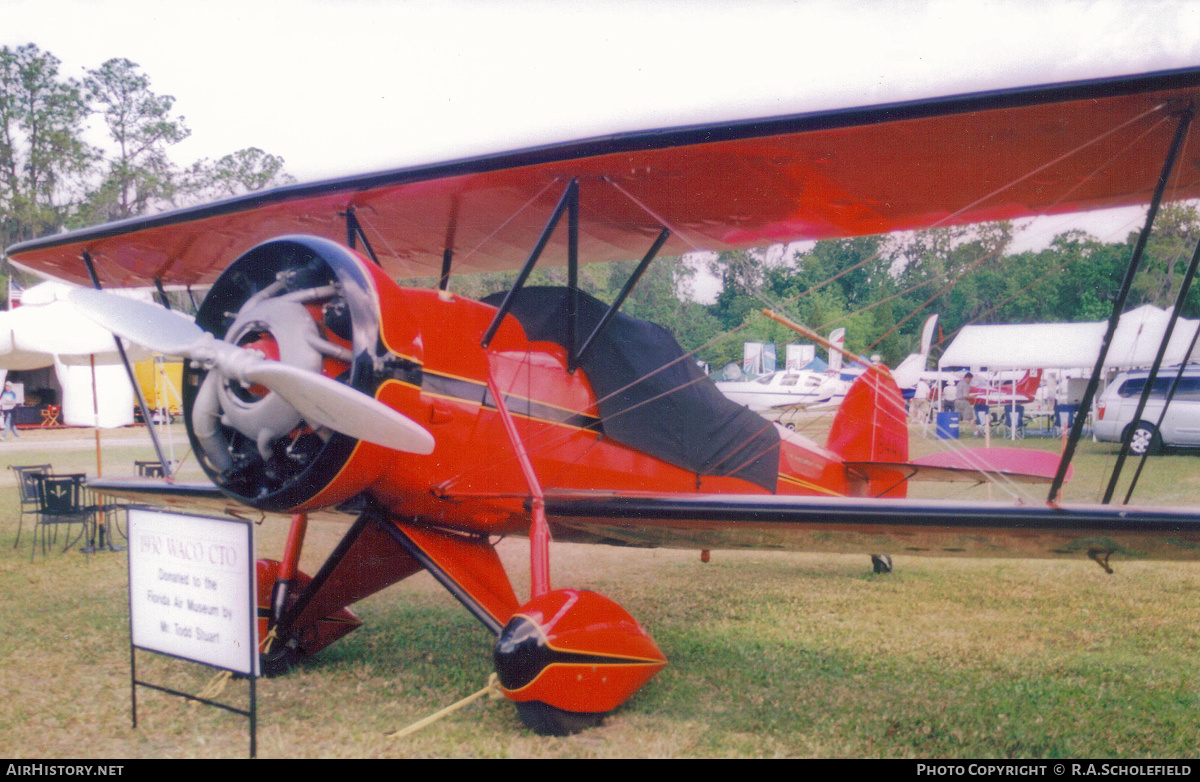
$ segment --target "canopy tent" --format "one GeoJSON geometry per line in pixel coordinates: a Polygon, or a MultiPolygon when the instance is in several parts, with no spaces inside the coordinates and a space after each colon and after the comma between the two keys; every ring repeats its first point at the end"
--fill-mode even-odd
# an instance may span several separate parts
{"type": "MultiPolygon", "coordinates": [[[[112,428],[132,424],[134,419],[134,391],[116,348],[112,334],[78,312],[62,295],[70,286],[55,282],[47,282],[24,291],[18,307],[0,313],[0,371],[27,370],[53,366],[62,390],[62,421],[68,425],[112,428]]],[[[126,347],[131,362],[150,356],[145,350],[134,346],[126,347]]]]}
{"type": "MultiPolygon", "coordinates": [[[[991,370],[1014,369],[1091,369],[1095,366],[1107,322],[1077,323],[974,325],[964,326],[939,359],[938,367],[985,367],[991,370]]],[[[1152,365],[1169,321],[1170,312],[1150,305],[1145,305],[1122,314],[1104,365],[1107,369],[1119,369],[1152,365]]],[[[1187,351],[1200,321],[1181,319],[1177,322],[1164,358],[1164,365],[1179,364],[1188,358],[1187,351]]]]}

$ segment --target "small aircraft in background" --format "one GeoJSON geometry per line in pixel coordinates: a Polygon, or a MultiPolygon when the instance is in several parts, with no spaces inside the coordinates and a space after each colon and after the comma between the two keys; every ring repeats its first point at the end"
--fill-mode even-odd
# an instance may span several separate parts
{"type": "Polygon", "coordinates": [[[717,381],[715,385],[728,399],[755,412],[777,411],[792,409],[834,408],[841,403],[849,388],[851,380],[843,379],[841,373],[842,357],[841,348],[844,343],[845,329],[836,329],[830,334],[829,343],[834,346],[829,349],[828,369],[823,371],[811,369],[791,369],[777,370],[753,379],[737,381],[717,381]]]}
{"type": "Polygon", "coordinates": [[[1055,454],[994,449],[910,459],[904,399],[890,371],[875,364],[850,386],[823,445],[784,430],[725,398],[662,328],[619,313],[624,298],[659,252],[741,249],[783,241],[832,238],[1157,201],[1155,161],[1183,158],[1171,198],[1200,197],[1200,140],[1190,124],[1191,106],[1200,95],[1200,68],[608,137],[301,185],[23,242],[6,251],[20,267],[80,284],[70,299],[120,338],[184,360],[184,412],[192,448],[213,485],[94,480],[95,489],[148,502],[251,508],[293,516],[283,554],[258,561],[260,633],[276,640],[263,654],[264,670],[283,673],[359,626],[350,605],[417,572],[428,571],[495,637],[494,659],[502,690],[533,730],[560,735],[593,724],[632,695],[666,663],[666,657],[636,620],[614,602],[591,591],[553,585],[549,563],[550,540],[705,549],[726,547],[971,556],[1196,558],[1200,553],[1200,519],[1196,511],[907,499],[910,479],[978,481],[998,473],[1011,482],[1059,480],[1066,467],[1055,454]],[[309,512],[335,509],[348,515],[346,535],[312,577],[297,569],[309,512]],[[212,285],[195,319],[95,288],[163,284],[212,285]],[[639,259],[637,268],[611,305],[591,299],[577,285],[579,262],[639,259]],[[492,544],[504,535],[529,536],[531,595],[519,599],[492,544]],[[476,302],[451,291],[453,275],[519,269],[507,293],[476,302]],[[527,276],[541,259],[567,268],[564,288],[527,288],[527,276]],[[395,278],[437,278],[436,289],[404,288],[395,278]]]}
{"type": "Polygon", "coordinates": [[[1043,369],[1028,370],[1020,377],[1010,381],[998,380],[979,386],[972,385],[968,400],[973,404],[979,405],[984,404],[992,406],[1008,406],[1033,402],[1041,384],[1043,369]]]}
{"type": "Polygon", "coordinates": [[[837,375],[813,370],[778,370],[750,381],[717,381],[716,386],[727,398],[756,412],[793,407],[807,408],[841,402],[849,384],[837,375]]]}

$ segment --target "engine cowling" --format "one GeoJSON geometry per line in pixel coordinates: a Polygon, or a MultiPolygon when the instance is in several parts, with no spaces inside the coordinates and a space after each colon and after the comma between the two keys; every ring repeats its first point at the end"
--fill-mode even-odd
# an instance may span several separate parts
{"type": "MultiPolygon", "coordinates": [[[[263,243],[240,257],[217,279],[197,314],[197,324],[220,339],[261,352],[264,356],[333,378],[372,396],[380,381],[375,370],[379,349],[379,304],[368,262],[351,249],[319,237],[289,236],[263,243]]],[[[375,477],[369,470],[346,476],[344,469],[359,442],[353,438],[324,428],[312,429],[282,397],[264,388],[241,383],[189,361],[184,370],[183,404],[192,446],[207,474],[223,491],[240,501],[267,511],[285,511],[301,507],[320,492],[328,505],[357,494],[375,477]],[[334,495],[327,491],[337,478],[334,495]]]]}

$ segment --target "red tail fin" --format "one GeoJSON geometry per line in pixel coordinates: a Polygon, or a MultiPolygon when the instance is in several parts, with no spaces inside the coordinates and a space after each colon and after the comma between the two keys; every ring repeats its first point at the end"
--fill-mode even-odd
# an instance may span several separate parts
{"type": "Polygon", "coordinates": [[[1022,395],[1034,398],[1042,379],[1043,369],[1026,371],[1026,375],[1017,383],[1017,395],[1022,395]]]}
{"type": "MultiPolygon", "coordinates": [[[[851,386],[834,419],[826,446],[847,461],[904,463],[908,461],[908,439],[907,416],[902,395],[889,370],[881,364],[875,364],[851,386]]],[[[869,488],[869,496],[905,496],[903,480],[893,488],[896,482],[886,479],[872,479],[869,488]]]]}

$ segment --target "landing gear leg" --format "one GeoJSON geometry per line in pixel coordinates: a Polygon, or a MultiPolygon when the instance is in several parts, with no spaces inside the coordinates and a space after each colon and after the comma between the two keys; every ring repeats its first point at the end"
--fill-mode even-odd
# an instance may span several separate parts
{"type": "Polygon", "coordinates": [[[893,569],[893,564],[890,555],[884,554],[873,554],[871,557],[874,573],[879,574],[891,573],[893,569]]]}

